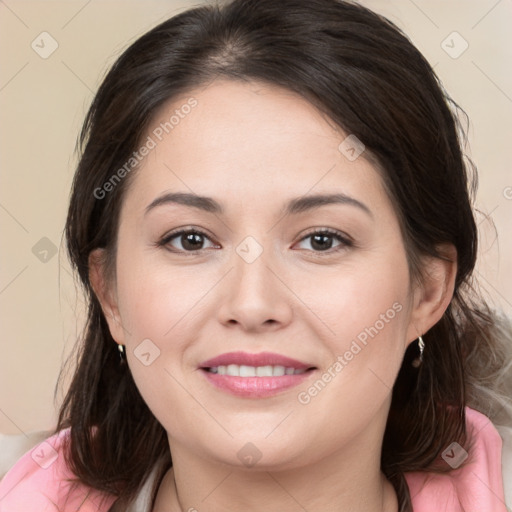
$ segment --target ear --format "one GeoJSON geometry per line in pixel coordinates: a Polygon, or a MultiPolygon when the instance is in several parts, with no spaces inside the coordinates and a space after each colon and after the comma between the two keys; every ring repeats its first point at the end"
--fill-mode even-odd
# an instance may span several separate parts
{"type": "Polygon", "coordinates": [[[441,257],[430,256],[422,258],[423,269],[423,280],[414,291],[413,308],[407,334],[407,339],[409,343],[425,333],[440,320],[452,300],[457,272],[457,250],[452,244],[440,244],[437,249],[441,257]]]}
{"type": "Polygon", "coordinates": [[[121,344],[125,344],[125,333],[122,327],[121,319],[118,307],[117,297],[113,280],[107,275],[106,268],[106,250],[99,248],[92,251],[89,255],[88,261],[89,267],[89,279],[95,294],[99,301],[104,315],[108,324],[111,334],[115,341],[121,344]]]}

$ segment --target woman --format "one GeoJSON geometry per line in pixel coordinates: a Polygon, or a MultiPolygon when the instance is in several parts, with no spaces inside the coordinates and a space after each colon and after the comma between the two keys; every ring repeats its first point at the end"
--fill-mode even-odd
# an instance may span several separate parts
{"type": "Polygon", "coordinates": [[[505,512],[500,434],[490,420],[511,421],[506,404],[509,325],[490,310],[470,286],[478,242],[471,203],[473,180],[464,161],[460,127],[452,105],[425,59],[391,22],[356,4],[335,0],[235,0],[224,5],[194,8],[162,23],[131,45],[113,66],[94,99],[81,134],[82,153],[74,182],[66,228],[69,253],[89,299],[89,314],[76,371],[53,436],[23,457],[2,481],[0,510],[81,510],[208,511],[229,510],[480,511],[505,512]]]}

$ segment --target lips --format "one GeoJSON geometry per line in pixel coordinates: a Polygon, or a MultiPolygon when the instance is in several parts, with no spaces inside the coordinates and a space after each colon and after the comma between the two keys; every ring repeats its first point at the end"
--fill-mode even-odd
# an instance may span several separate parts
{"type": "Polygon", "coordinates": [[[230,364],[252,366],[256,367],[263,366],[282,366],[292,368],[299,370],[313,368],[314,366],[276,353],[266,352],[257,353],[235,352],[230,352],[218,356],[203,362],[199,367],[204,369],[221,366],[226,366],[230,364]]]}
{"type": "Polygon", "coordinates": [[[263,352],[255,354],[243,352],[232,352],[223,354],[203,362],[199,366],[208,381],[220,390],[239,396],[251,398],[259,398],[274,395],[289,388],[297,385],[310,376],[317,367],[279,354],[268,352],[263,352]]]}

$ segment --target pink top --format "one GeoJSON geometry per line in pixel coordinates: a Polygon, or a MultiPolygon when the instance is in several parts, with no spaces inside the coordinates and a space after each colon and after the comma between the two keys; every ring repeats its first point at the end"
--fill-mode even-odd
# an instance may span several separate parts
{"type": "Polygon", "coordinates": [[[466,406],[466,422],[468,434],[472,436],[474,443],[469,456],[465,450],[456,443],[450,444],[442,453],[443,459],[455,469],[446,474],[414,472],[405,475],[410,491],[414,512],[507,512],[504,495],[501,458],[502,452],[502,438],[488,417],[466,406]]]}
{"type": "MultiPolygon", "coordinates": [[[[443,459],[455,469],[445,474],[437,474],[421,472],[409,473],[405,475],[410,490],[414,512],[507,512],[504,497],[501,462],[502,441],[500,435],[487,417],[472,409],[466,407],[468,431],[473,433],[474,443],[470,457],[458,444],[452,443],[443,453],[443,459]]],[[[70,433],[68,428],[51,437],[22,456],[0,482],[0,512],[107,512],[115,500],[114,496],[100,492],[81,484],[70,493],[70,484],[65,480],[73,476],[65,462],[62,449],[62,438],[70,433]]]]}

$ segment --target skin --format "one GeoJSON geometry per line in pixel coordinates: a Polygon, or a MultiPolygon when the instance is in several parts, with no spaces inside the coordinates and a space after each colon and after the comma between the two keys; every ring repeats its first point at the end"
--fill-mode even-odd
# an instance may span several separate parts
{"type": "Polygon", "coordinates": [[[396,493],[380,471],[380,452],[393,386],[407,346],[440,319],[452,296],[457,263],[431,258],[423,260],[427,277],[421,286],[412,287],[404,244],[392,202],[385,192],[379,172],[363,155],[351,162],[337,148],[347,135],[305,100],[289,91],[261,83],[218,80],[165,104],[151,123],[156,127],[193,96],[198,103],[145,158],[126,193],[121,211],[114,277],[106,275],[100,248],[90,254],[91,281],[101,302],[115,341],[125,345],[129,367],[143,398],[167,432],[174,465],[161,484],[154,511],[262,511],[397,511],[396,493]],[[212,386],[198,368],[200,362],[223,353],[240,350],[250,352],[273,351],[308,363],[317,368],[305,383],[272,397],[253,399],[232,396],[212,386]],[[352,341],[397,303],[403,307],[331,381],[306,404],[298,402],[297,394],[307,389],[350,348],[352,341]],[[367,205],[372,215],[350,204],[330,204],[298,214],[282,216],[284,202],[307,194],[341,192],[367,205]],[[146,212],[147,206],[164,193],[181,191],[212,197],[223,205],[224,213],[215,214],[179,204],[163,204],[146,212]],[[199,251],[187,254],[182,236],[161,247],[158,242],[176,228],[196,228],[207,234],[199,251]],[[354,239],[351,247],[331,237],[332,247],[322,251],[308,234],[328,227],[354,239]],[[235,249],[249,235],[264,248],[260,256],[248,264],[235,249]],[[147,338],[161,353],[148,367],[133,352],[147,338]],[[245,466],[236,454],[250,441],[262,455],[253,467],[245,466]]]}

